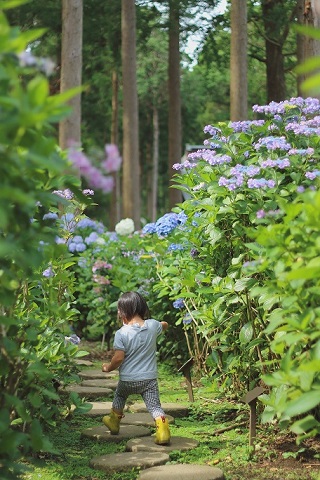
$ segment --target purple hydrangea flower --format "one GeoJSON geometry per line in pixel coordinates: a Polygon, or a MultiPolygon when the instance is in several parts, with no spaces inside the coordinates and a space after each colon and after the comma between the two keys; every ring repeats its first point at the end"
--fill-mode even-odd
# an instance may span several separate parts
{"type": "Polygon", "coordinates": [[[264,188],[274,188],[276,184],[277,183],[273,180],[268,180],[264,178],[261,178],[257,179],[249,179],[247,183],[248,188],[254,189],[255,188],[259,189],[264,188]]]}
{"type": "Polygon", "coordinates": [[[48,268],[43,271],[42,275],[47,278],[50,278],[55,276],[55,274],[51,266],[48,267],[48,268]]]}
{"type": "Polygon", "coordinates": [[[266,215],[266,214],[265,210],[261,209],[259,210],[258,210],[256,214],[256,218],[261,219],[265,217],[266,215]]]}
{"type": "Polygon", "coordinates": [[[284,136],[278,137],[272,136],[268,136],[266,137],[260,138],[256,144],[254,144],[254,146],[256,150],[260,150],[260,148],[264,147],[268,150],[289,150],[291,149],[291,145],[287,142],[284,136]]]}
{"type": "Polygon", "coordinates": [[[317,177],[320,176],[320,171],[318,170],[313,170],[315,171],[310,171],[305,173],[305,177],[309,179],[309,180],[313,180],[317,177]]]}

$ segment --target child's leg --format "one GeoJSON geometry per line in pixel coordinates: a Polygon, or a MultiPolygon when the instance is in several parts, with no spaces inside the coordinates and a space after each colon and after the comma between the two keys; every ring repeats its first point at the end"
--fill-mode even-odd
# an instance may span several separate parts
{"type": "Polygon", "coordinates": [[[115,394],[112,406],[112,409],[109,415],[103,417],[102,421],[109,429],[111,433],[115,435],[119,433],[120,427],[120,422],[123,415],[123,410],[129,393],[125,387],[125,383],[124,385],[123,382],[119,381],[115,394]]]}
{"type": "Polygon", "coordinates": [[[162,408],[161,405],[159,393],[158,383],[156,379],[152,379],[145,382],[145,389],[140,393],[145,403],[148,410],[154,419],[160,418],[161,417],[165,417],[165,413],[162,408]]]}
{"type": "Polygon", "coordinates": [[[147,408],[153,417],[155,421],[157,431],[156,429],[155,443],[161,445],[165,445],[170,443],[170,438],[171,438],[169,426],[168,421],[163,410],[161,406],[159,394],[158,384],[157,380],[150,380],[148,383],[146,388],[141,394],[145,402],[147,408]]]}

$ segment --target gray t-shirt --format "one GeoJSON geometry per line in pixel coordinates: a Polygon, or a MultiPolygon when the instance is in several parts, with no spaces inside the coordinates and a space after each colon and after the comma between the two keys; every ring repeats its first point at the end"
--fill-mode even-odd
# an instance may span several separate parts
{"type": "Polygon", "coordinates": [[[162,331],[162,324],[154,319],[149,319],[144,321],[144,325],[140,327],[138,324],[128,325],[124,325],[116,332],[113,346],[115,350],[121,350],[125,352],[125,357],[123,362],[119,368],[120,380],[127,381],[138,381],[158,378],[157,377],[156,348],[157,338],[162,331]]]}

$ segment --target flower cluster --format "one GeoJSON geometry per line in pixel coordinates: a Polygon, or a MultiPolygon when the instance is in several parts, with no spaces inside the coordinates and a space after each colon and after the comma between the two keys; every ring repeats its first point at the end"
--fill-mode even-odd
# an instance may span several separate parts
{"type": "Polygon", "coordinates": [[[286,138],[282,136],[280,137],[270,136],[266,136],[268,137],[263,137],[259,139],[257,143],[254,144],[256,150],[258,150],[263,147],[264,147],[268,150],[284,150],[286,151],[291,149],[291,145],[287,142],[286,138]]]}
{"type": "MultiPolygon", "coordinates": [[[[85,177],[90,185],[95,188],[100,189],[107,194],[112,191],[114,183],[112,176],[104,176],[99,169],[92,165],[92,164],[88,157],[81,151],[73,146],[71,146],[68,151],[68,157],[75,168],[79,170],[80,174],[85,177]]],[[[102,163],[103,168],[109,173],[119,169],[122,161],[117,148],[115,145],[106,145],[105,150],[106,154],[106,158],[102,163]]]]}
{"type": "Polygon", "coordinates": [[[92,271],[94,274],[97,270],[106,269],[111,269],[112,267],[113,266],[109,263],[105,261],[101,260],[96,260],[98,261],[95,261],[92,267],[92,271]]]}
{"type": "Polygon", "coordinates": [[[42,275],[47,278],[50,278],[55,276],[55,272],[53,271],[52,266],[49,266],[48,268],[43,271],[42,275]]]}
{"type": "Polygon", "coordinates": [[[232,122],[231,121],[230,126],[236,133],[240,132],[247,133],[251,132],[252,128],[253,127],[262,126],[265,124],[265,120],[256,120],[254,121],[244,121],[232,122]]]}
{"type": "Polygon", "coordinates": [[[173,303],[173,307],[177,309],[183,309],[185,307],[185,303],[183,298],[180,298],[176,300],[173,303]]]}
{"type": "Polygon", "coordinates": [[[194,161],[201,159],[205,161],[211,165],[222,165],[228,163],[232,161],[231,157],[228,155],[217,154],[215,150],[207,149],[202,149],[195,152],[191,153],[187,156],[194,161]]]}
{"type": "Polygon", "coordinates": [[[115,227],[115,232],[119,235],[129,235],[133,233],[135,229],[133,220],[130,218],[125,218],[127,219],[122,219],[115,227]]]}
{"type": "Polygon", "coordinates": [[[283,169],[291,166],[290,161],[290,160],[286,158],[282,159],[278,159],[276,160],[268,159],[266,160],[261,162],[261,167],[266,168],[271,167],[278,167],[279,169],[283,169]]]}
{"type": "Polygon", "coordinates": [[[253,112],[262,113],[273,116],[278,115],[283,115],[289,112],[294,108],[298,108],[302,115],[315,115],[320,113],[320,103],[318,99],[309,97],[305,99],[301,97],[293,98],[280,102],[271,102],[267,105],[263,106],[255,105],[252,108],[253,112]]]}
{"type": "Polygon", "coordinates": [[[34,67],[38,69],[43,72],[46,76],[50,76],[55,72],[56,65],[51,59],[45,58],[40,58],[36,57],[29,51],[25,51],[18,54],[17,56],[21,67],[34,67]]]}
{"type": "Polygon", "coordinates": [[[168,247],[168,251],[177,251],[181,250],[180,251],[185,249],[185,247],[183,245],[174,243],[171,243],[168,247]]]}
{"type": "Polygon", "coordinates": [[[283,213],[282,210],[279,209],[266,211],[263,209],[259,209],[256,214],[256,218],[261,219],[267,217],[274,217],[279,215],[283,213]]]}
{"type": "Polygon", "coordinates": [[[187,220],[186,214],[182,210],[180,213],[176,213],[172,212],[168,213],[161,217],[154,223],[149,223],[145,225],[142,231],[143,234],[152,234],[156,233],[160,237],[164,237],[166,236],[177,227],[185,224],[187,220]]]}

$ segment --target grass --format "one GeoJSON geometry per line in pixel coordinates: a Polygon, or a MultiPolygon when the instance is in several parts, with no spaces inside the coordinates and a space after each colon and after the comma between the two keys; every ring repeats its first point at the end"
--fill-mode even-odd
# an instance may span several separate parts
{"type": "MultiPolygon", "coordinates": [[[[202,385],[194,389],[195,402],[189,405],[188,396],[182,377],[170,371],[162,365],[159,370],[160,395],[162,403],[178,403],[191,406],[191,414],[186,418],[175,418],[175,424],[170,427],[172,436],[183,436],[195,439],[199,442],[199,446],[188,452],[173,451],[170,455],[170,463],[191,463],[211,465],[221,468],[227,480],[320,480],[320,445],[316,439],[308,441],[305,445],[296,446],[294,437],[287,432],[279,432],[275,426],[258,425],[255,452],[248,446],[248,422],[249,414],[248,407],[242,403],[230,402],[222,398],[208,386],[202,385]],[[233,429],[221,431],[227,427],[233,429]],[[215,434],[220,429],[221,433],[215,434]]],[[[57,453],[46,454],[25,463],[31,470],[22,477],[26,480],[137,480],[139,471],[109,475],[104,472],[92,469],[89,464],[92,457],[125,451],[126,443],[114,444],[106,442],[100,443],[80,436],[85,428],[100,425],[101,419],[80,415],[75,415],[61,423],[49,432],[49,437],[57,453]]],[[[141,398],[137,397],[129,397],[132,402],[141,398]]]]}

